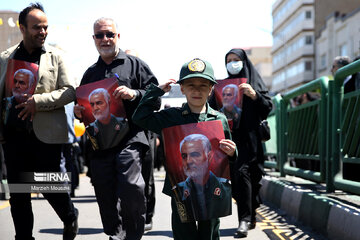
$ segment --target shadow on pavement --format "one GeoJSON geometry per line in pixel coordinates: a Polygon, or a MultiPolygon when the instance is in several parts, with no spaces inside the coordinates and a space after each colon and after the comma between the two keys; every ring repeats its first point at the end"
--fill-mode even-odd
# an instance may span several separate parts
{"type": "MultiPolygon", "coordinates": [[[[101,228],[79,228],[78,236],[79,235],[83,235],[98,234],[103,233],[103,229],[101,228]]],[[[62,235],[63,233],[63,229],[61,228],[62,229],[55,228],[51,228],[53,229],[42,229],[38,232],[43,233],[53,234],[62,235]]]]}
{"type": "Polygon", "coordinates": [[[73,203],[90,203],[98,201],[95,199],[97,198],[91,199],[79,199],[73,198],[71,199],[73,203]]]}
{"type": "Polygon", "coordinates": [[[72,197],[71,199],[73,203],[89,203],[96,202],[97,200],[95,196],[93,195],[79,195],[81,196],[72,197]]]}
{"type": "Polygon", "coordinates": [[[173,236],[172,231],[149,231],[147,232],[143,235],[148,236],[166,236],[170,238],[174,237],[173,236]]]}
{"type": "Polygon", "coordinates": [[[220,229],[220,235],[221,237],[230,236],[234,236],[235,232],[236,232],[236,228],[229,228],[227,229],[220,229]]]}

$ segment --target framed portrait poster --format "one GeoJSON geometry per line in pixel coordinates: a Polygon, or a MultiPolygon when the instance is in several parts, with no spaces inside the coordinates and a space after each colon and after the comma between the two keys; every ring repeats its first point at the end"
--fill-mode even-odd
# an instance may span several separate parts
{"type": "Polygon", "coordinates": [[[228,120],[230,128],[236,128],[239,126],[242,110],[243,92],[239,90],[238,86],[242,83],[246,83],[248,78],[235,78],[233,79],[216,80],[219,83],[214,86],[215,96],[216,101],[218,106],[220,107],[219,111],[225,114],[228,120]]]}
{"type": "Polygon", "coordinates": [[[231,189],[228,158],[226,154],[219,148],[219,141],[225,138],[222,124],[220,120],[216,120],[175,126],[163,129],[162,134],[164,145],[164,149],[166,160],[166,168],[172,187],[181,220],[184,222],[196,220],[205,220],[225,216],[231,214],[231,189]]]}
{"type": "Polygon", "coordinates": [[[19,104],[24,102],[33,95],[38,81],[38,70],[39,66],[37,64],[20,60],[9,59],[8,63],[5,81],[5,90],[3,102],[4,106],[4,110],[3,121],[5,127],[4,134],[6,137],[15,129],[31,130],[32,126],[29,118],[23,120],[18,117],[19,113],[24,109],[22,108],[14,108],[19,104]]]}
{"type": "Polygon", "coordinates": [[[76,95],[78,104],[86,108],[82,113],[82,120],[86,127],[86,131],[91,141],[92,145],[95,150],[99,149],[103,150],[117,146],[125,136],[129,130],[128,121],[126,117],[126,113],[121,99],[115,99],[113,95],[114,90],[119,86],[116,78],[108,78],[98,81],[80,86],[76,90],[76,95]]]}

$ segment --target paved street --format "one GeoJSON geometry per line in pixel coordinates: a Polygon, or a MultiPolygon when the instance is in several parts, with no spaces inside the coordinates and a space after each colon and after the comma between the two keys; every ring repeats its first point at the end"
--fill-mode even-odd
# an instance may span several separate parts
{"type": "MultiPolygon", "coordinates": [[[[76,192],[77,197],[73,199],[75,205],[79,210],[79,236],[75,239],[82,240],[107,240],[107,236],[103,233],[102,226],[94,192],[88,177],[82,175],[81,180],[80,187],[76,192]]],[[[155,171],[156,187],[156,210],[153,222],[153,230],[145,233],[143,240],[157,240],[172,239],[170,209],[170,198],[161,192],[165,175],[163,171],[155,171]]],[[[48,203],[43,199],[41,194],[38,198],[35,194],[32,202],[35,220],[33,235],[38,240],[45,240],[62,239],[62,223],[48,203]]],[[[10,240],[14,239],[14,230],[8,201],[0,201],[0,240],[10,240]]],[[[221,239],[234,239],[233,235],[237,226],[237,218],[234,214],[221,219],[221,239]]],[[[258,225],[255,230],[250,231],[247,239],[269,239],[265,233],[263,233],[258,225]]],[[[234,203],[232,211],[236,211],[236,207],[234,203]]]]}

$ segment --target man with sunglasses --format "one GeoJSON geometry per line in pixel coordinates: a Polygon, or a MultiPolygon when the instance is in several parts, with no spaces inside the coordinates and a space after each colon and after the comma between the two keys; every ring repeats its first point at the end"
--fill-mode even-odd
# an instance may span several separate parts
{"type": "MultiPolygon", "coordinates": [[[[119,47],[118,43],[120,36],[117,26],[113,19],[107,18],[100,18],[94,22],[94,33],[93,38],[96,47],[100,55],[97,62],[86,71],[81,81],[81,85],[90,83],[114,76],[118,78],[119,86],[113,93],[116,100],[122,100],[129,122],[130,131],[118,145],[110,149],[92,151],[90,162],[93,183],[100,211],[102,221],[105,233],[110,236],[110,239],[123,239],[134,240],[141,239],[144,231],[146,206],[144,192],[145,183],[141,174],[141,161],[149,147],[149,143],[143,130],[131,122],[131,117],[136,108],[148,85],[152,83],[158,85],[158,82],[150,69],[145,62],[134,56],[125,54],[119,47]]],[[[75,105],[74,112],[78,118],[82,117],[81,111],[85,109],[83,106],[75,105]]]]}

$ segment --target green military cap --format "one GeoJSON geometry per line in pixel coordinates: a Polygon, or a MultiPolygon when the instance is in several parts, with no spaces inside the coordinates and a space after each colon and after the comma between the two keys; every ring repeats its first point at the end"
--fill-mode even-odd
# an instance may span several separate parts
{"type": "Polygon", "coordinates": [[[180,77],[177,83],[181,83],[183,80],[191,78],[203,78],[209,80],[212,84],[216,84],[217,83],[215,79],[213,69],[210,63],[206,61],[204,61],[198,58],[196,58],[186,63],[182,66],[180,73],[180,77]]]}

